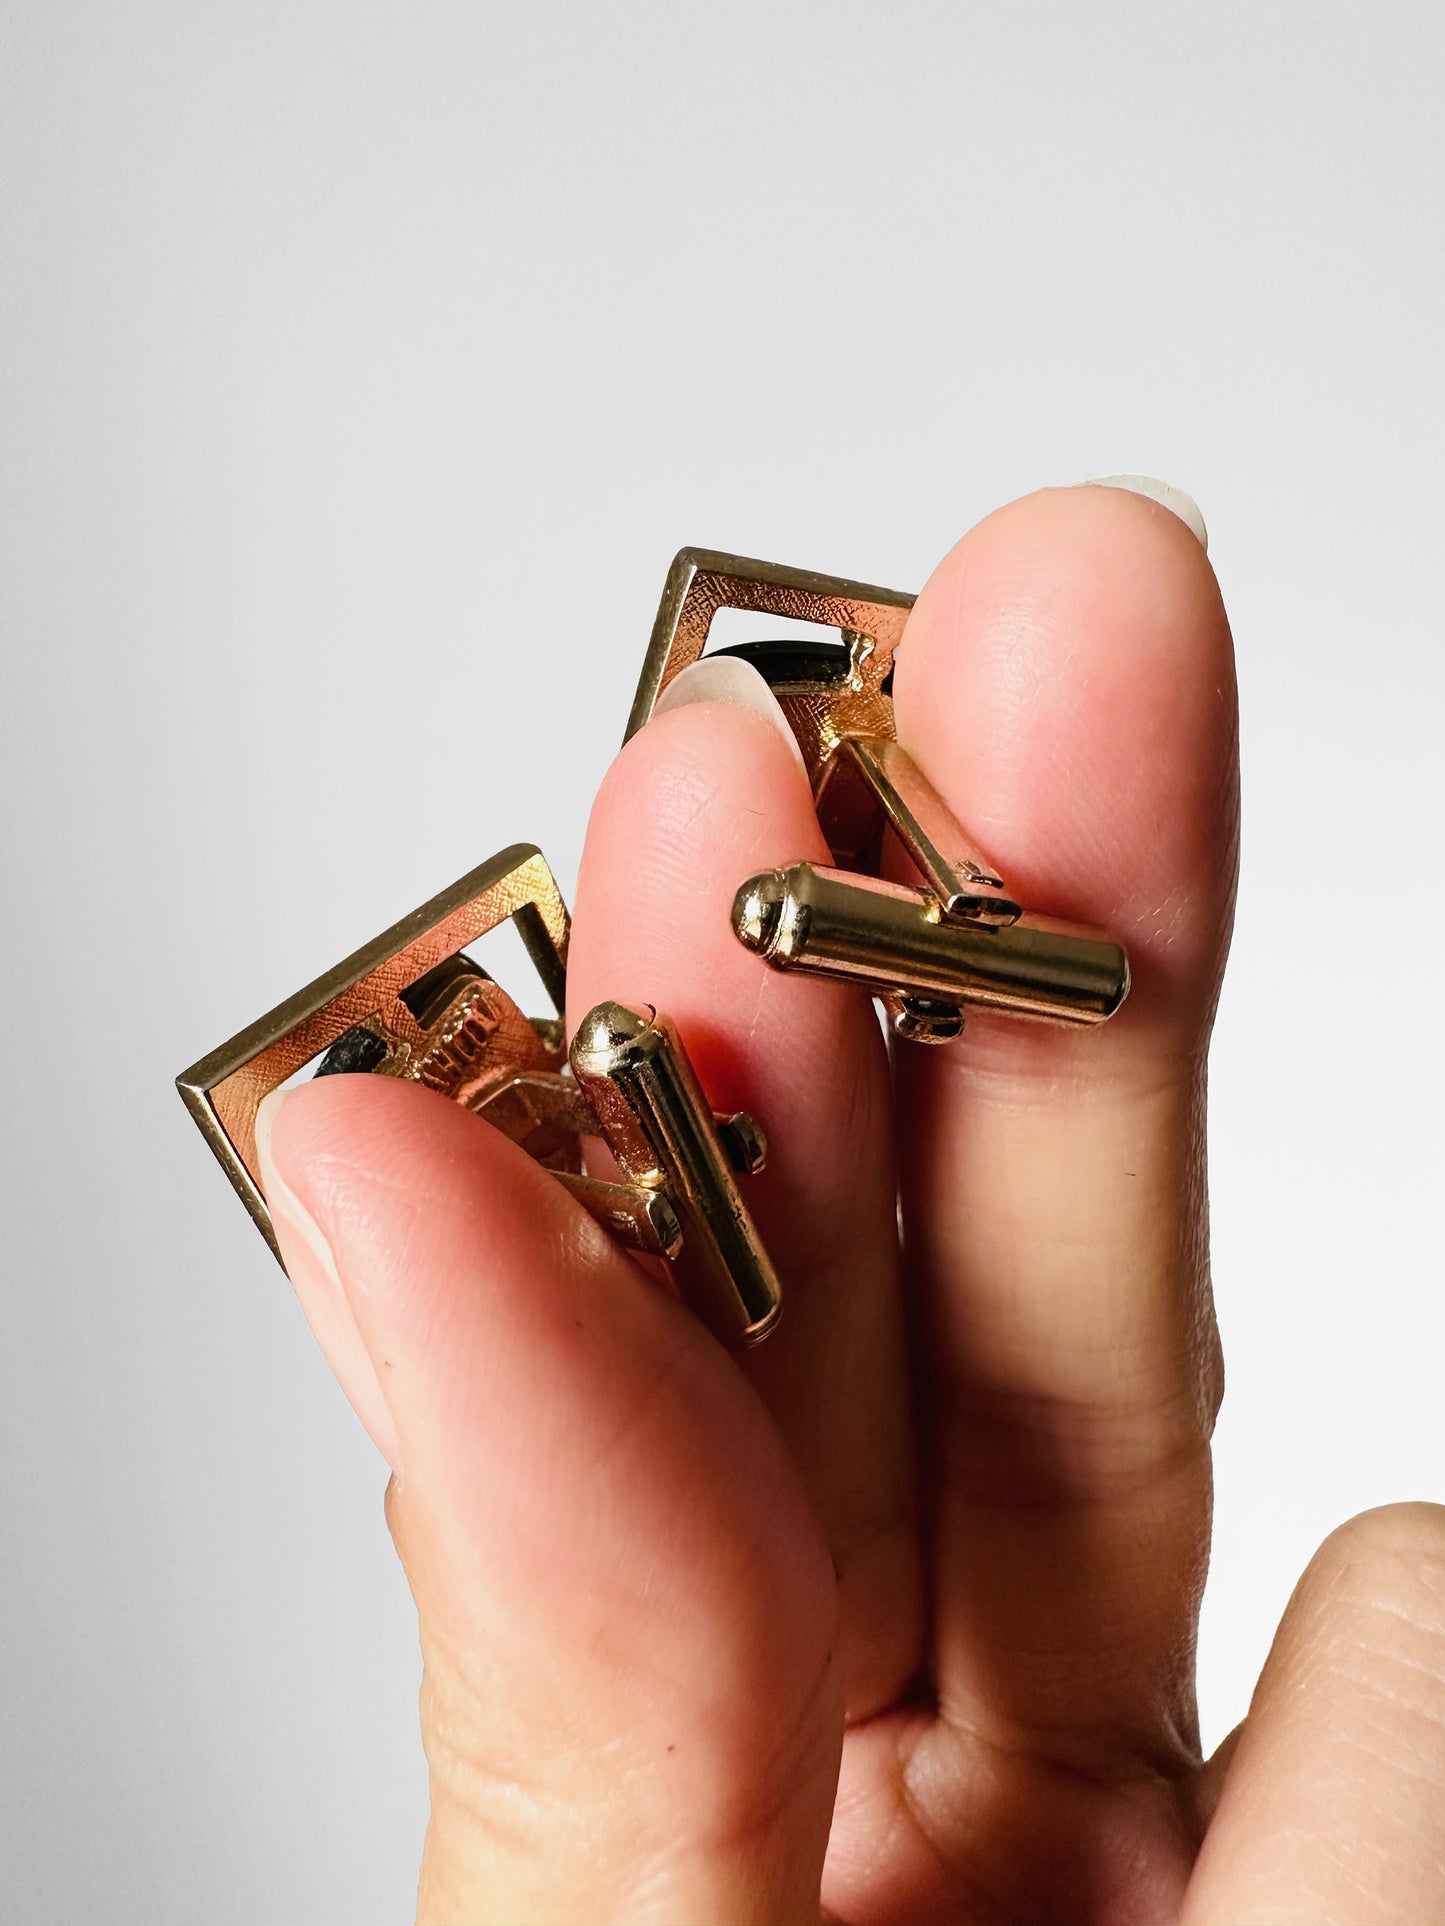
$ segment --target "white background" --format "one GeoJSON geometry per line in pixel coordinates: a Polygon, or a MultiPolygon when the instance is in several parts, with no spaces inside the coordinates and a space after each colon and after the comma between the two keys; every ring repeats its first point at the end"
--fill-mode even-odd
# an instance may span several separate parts
{"type": "Polygon", "coordinates": [[[974,518],[1029,487],[1119,469],[1161,473],[1198,496],[1238,634],[1247,828],[1240,922],[1214,1062],[1216,1282],[1232,1377],[1219,1437],[1218,1542],[1201,1655],[1207,1737],[1238,1717],[1293,1579],[1334,1522],[1382,1499],[1445,1495],[1439,1226],[1442,283],[1442,14],[1436,5],[657,5],[10,3],[0,5],[0,641],[3,645],[4,1274],[0,1292],[5,1498],[0,1508],[0,1915],[19,1922],[361,1926],[408,1917],[424,1804],[410,1602],[381,1525],[381,1465],[330,1380],[289,1294],[170,1090],[173,1072],[506,840],[538,839],[571,889],[589,797],[616,743],[667,560],[690,541],[913,588],[974,518]]]}

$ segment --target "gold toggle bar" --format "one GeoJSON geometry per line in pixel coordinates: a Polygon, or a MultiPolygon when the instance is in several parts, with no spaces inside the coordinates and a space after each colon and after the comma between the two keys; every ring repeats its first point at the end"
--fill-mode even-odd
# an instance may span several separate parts
{"type": "Polygon", "coordinates": [[[933,1020],[944,1020],[950,1007],[970,1007],[1074,1025],[1093,1025],[1112,1015],[1128,994],[1130,969],[1123,947],[1094,930],[1029,914],[1001,927],[944,918],[931,892],[802,863],[752,877],[739,890],[733,908],[733,928],[741,941],[776,969],[810,972],[850,982],[879,996],[921,1006],[933,1020]]]}
{"type": "Polygon", "coordinates": [[[755,1344],[772,1329],[781,1308],[781,1286],[737,1187],[733,1170],[736,1148],[730,1149],[708,1105],[674,1025],[657,1011],[608,1001],[590,1012],[571,1043],[570,1068],[595,1112],[609,1146],[631,1184],[645,1191],[667,1190],[682,1228],[682,1247],[674,1266],[680,1291],[695,1313],[726,1344],[755,1344]]]}

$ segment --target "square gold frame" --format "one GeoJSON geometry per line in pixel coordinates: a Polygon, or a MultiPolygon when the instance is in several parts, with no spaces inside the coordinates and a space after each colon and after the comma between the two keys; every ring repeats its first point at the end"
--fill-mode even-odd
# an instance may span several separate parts
{"type": "Polygon", "coordinates": [[[676,675],[703,655],[714,615],[722,608],[745,610],[834,628],[872,647],[855,648],[859,694],[876,696],[888,673],[908,614],[917,598],[907,593],[710,550],[687,547],[678,552],[668,574],[624,739],[629,740],[647,721],[659,696],[676,675]]]}
{"type": "Polygon", "coordinates": [[[180,1095],[250,1215],[279,1261],[279,1247],[259,1183],[254,1122],[262,1099],[365,1018],[381,1011],[393,1033],[420,1039],[421,1033],[399,995],[434,967],[509,919],[514,922],[559,1019],[564,1015],[569,913],[547,862],[535,845],[515,844],[493,856],[177,1077],[180,1095]]]}

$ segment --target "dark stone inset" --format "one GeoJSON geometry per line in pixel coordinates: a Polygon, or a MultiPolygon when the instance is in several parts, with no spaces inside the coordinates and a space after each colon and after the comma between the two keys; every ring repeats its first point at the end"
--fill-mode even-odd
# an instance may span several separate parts
{"type": "MultiPolygon", "coordinates": [[[[491,980],[484,970],[462,952],[445,959],[399,993],[401,1001],[422,1028],[426,1029],[465,982],[491,980]]],[[[384,1038],[363,1024],[346,1031],[324,1054],[315,1072],[315,1076],[372,1072],[382,1067],[390,1048],[384,1038]]]]}
{"type": "Polygon", "coordinates": [[[377,1069],[387,1056],[387,1045],[383,1038],[364,1026],[356,1026],[346,1032],[325,1052],[315,1072],[315,1076],[369,1072],[377,1069]]]}
{"type": "Polygon", "coordinates": [[[735,657],[750,662],[771,686],[798,683],[847,683],[851,665],[849,648],[844,644],[802,639],[784,639],[745,643],[709,651],[706,660],[714,656],[735,657]]]}

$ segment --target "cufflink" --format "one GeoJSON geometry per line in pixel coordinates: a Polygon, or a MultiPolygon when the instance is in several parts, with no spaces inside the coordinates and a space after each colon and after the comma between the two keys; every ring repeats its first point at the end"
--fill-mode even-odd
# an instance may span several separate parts
{"type": "Polygon", "coordinates": [[[738,1179],[762,1169],[767,1149],[761,1129],[748,1114],[713,1115],[676,1029],[661,1012],[607,1001],[585,1016],[568,1057],[563,1031],[569,915],[550,868],[535,846],[520,843],[499,853],[188,1069],[176,1080],[182,1099],[275,1256],[281,1255],[260,1184],[254,1125],[261,1099],[315,1062],[315,1075],[370,1072],[425,1084],[486,1118],[554,1175],[584,1209],[623,1245],[664,1263],[679,1295],[724,1343],[752,1345],[770,1331],[781,1309],[781,1287],[741,1194],[738,1179]],[[533,1019],[464,950],[508,920],[516,926],[554,1013],[533,1019]],[[586,1140],[601,1139],[618,1168],[620,1182],[585,1174],[586,1140]]]}
{"type": "Polygon", "coordinates": [[[756,641],[719,650],[749,661],[767,679],[799,744],[821,826],[838,868],[799,863],[743,881],[733,908],[734,934],[773,967],[853,982],[881,999],[897,1034],[916,1041],[942,1043],[961,1035],[966,1009],[981,1008],[1038,1020],[1088,1025],[1112,1015],[1128,993],[1126,951],[1103,932],[1027,913],[895,737],[892,692],[894,662],[913,595],[702,549],[683,549],[669,571],[627,728],[628,738],[644,724],[671,679],[703,655],[714,616],[724,607],[833,628],[838,641],[756,641]],[[887,836],[900,845],[920,877],[919,887],[903,887],[880,876],[887,836]]]}

